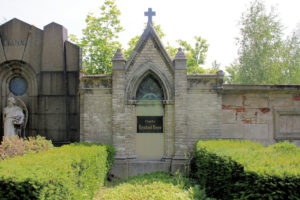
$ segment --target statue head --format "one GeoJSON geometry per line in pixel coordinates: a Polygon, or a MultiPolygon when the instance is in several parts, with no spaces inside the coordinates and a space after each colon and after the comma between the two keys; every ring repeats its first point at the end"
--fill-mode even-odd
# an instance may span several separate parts
{"type": "Polygon", "coordinates": [[[15,105],[16,105],[16,101],[14,97],[9,97],[7,101],[8,106],[11,107],[15,105]]]}

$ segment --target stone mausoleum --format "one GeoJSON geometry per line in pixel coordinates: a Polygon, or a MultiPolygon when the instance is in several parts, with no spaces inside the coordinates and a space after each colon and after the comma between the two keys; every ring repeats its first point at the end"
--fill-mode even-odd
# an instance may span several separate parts
{"type": "MultiPolygon", "coordinates": [[[[50,23],[41,30],[17,19],[13,19],[0,26],[0,101],[1,111],[7,104],[7,96],[15,96],[24,101],[28,109],[29,115],[28,124],[26,128],[26,136],[43,135],[57,144],[63,144],[77,141],[106,143],[114,145],[116,149],[116,158],[112,172],[117,176],[123,177],[156,170],[175,171],[183,168],[196,141],[200,139],[220,138],[225,139],[244,139],[258,141],[266,145],[285,140],[295,143],[300,146],[300,85],[233,85],[223,84],[224,73],[220,71],[215,74],[187,74],[186,56],[180,48],[175,57],[170,57],[152,26],[152,17],[153,13],[150,9],[146,14],[148,15],[148,24],[128,60],[124,59],[122,52],[118,50],[112,60],[113,64],[112,75],[80,75],[81,61],[80,48],[67,41],[67,30],[61,25],[54,23],[50,23]]],[[[3,136],[3,126],[0,127],[3,136]]]]}

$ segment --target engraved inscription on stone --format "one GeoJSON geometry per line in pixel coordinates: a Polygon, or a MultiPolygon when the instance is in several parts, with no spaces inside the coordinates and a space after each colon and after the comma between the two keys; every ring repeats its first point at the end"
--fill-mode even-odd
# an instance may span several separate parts
{"type": "Polygon", "coordinates": [[[25,40],[6,40],[3,42],[3,46],[25,46],[25,40]]]}
{"type": "Polygon", "coordinates": [[[138,116],[137,119],[137,133],[163,133],[163,117],[161,116],[138,116]]]}

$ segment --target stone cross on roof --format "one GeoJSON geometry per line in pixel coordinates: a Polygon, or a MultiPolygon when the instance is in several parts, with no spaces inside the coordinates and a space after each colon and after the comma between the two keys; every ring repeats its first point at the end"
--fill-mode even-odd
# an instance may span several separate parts
{"type": "Polygon", "coordinates": [[[156,14],[156,12],[152,11],[152,8],[148,8],[148,12],[144,12],[144,15],[147,16],[148,16],[148,21],[147,25],[153,24],[152,23],[152,16],[155,16],[156,14]]]}

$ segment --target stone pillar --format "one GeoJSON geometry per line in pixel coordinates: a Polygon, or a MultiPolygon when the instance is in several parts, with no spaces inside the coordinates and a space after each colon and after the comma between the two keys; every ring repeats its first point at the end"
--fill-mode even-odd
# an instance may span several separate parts
{"type": "Polygon", "coordinates": [[[125,67],[126,61],[120,49],[118,49],[116,53],[112,59],[113,64],[112,69],[112,128],[113,140],[113,144],[116,150],[116,159],[120,158],[127,159],[126,146],[124,127],[125,121],[126,119],[124,115],[125,111],[125,67]]]}
{"type": "Polygon", "coordinates": [[[67,39],[67,30],[63,26],[56,23],[50,23],[44,27],[42,47],[42,55],[40,73],[39,95],[38,99],[39,103],[39,124],[41,124],[42,129],[38,129],[38,134],[45,136],[49,139],[51,139],[53,143],[60,144],[70,143],[69,132],[70,127],[69,124],[69,111],[68,94],[69,86],[65,68],[66,68],[66,62],[65,57],[66,54],[64,44],[67,39]]]}
{"type": "Polygon", "coordinates": [[[67,31],[63,26],[53,22],[49,24],[44,27],[43,39],[42,56],[41,70],[44,71],[63,71],[64,69],[64,43],[67,39],[67,31]]]}
{"type": "Polygon", "coordinates": [[[183,171],[185,166],[186,161],[188,158],[186,154],[187,152],[187,98],[187,59],[184,53],[180,47],[174,59],[175,73],[175,79],[174,83],[175,87],[175,140],[175,151],[172,163],[172,172],[179,170],[183,171]]]}

